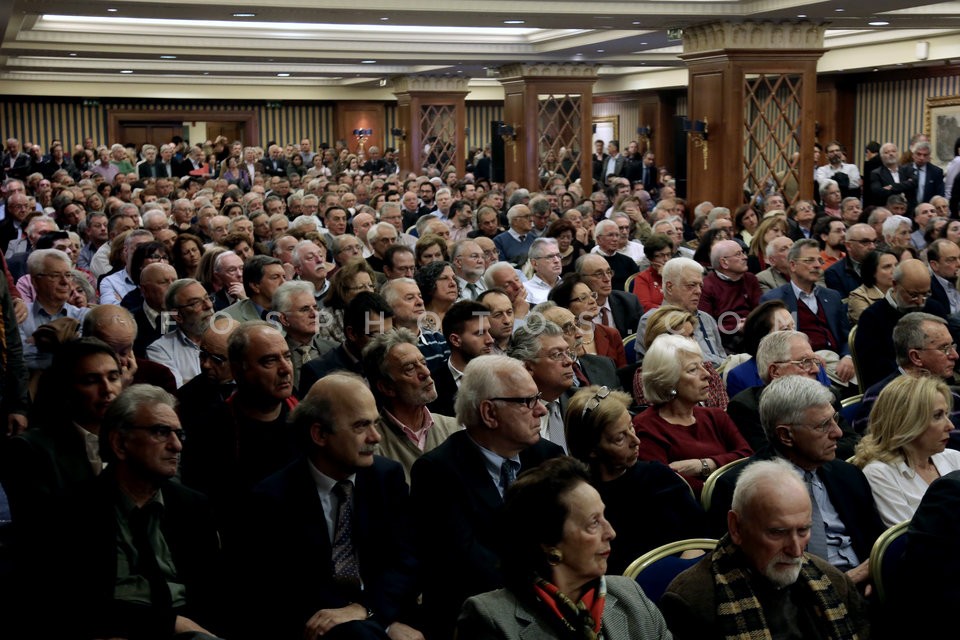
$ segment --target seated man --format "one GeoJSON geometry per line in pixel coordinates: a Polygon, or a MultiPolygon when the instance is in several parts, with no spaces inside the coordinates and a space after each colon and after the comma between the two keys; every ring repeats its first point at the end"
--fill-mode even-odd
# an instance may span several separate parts
{"type": "Polygon", "coordinates": [[[726,637],[852,638],[870,636],[865,602],[848,576],[817,556],[803,553],[811,535],[812,517],[811,501],[802,477],[788,461],[778,459],[751,463],[740,476],[727,518],[728,532],[720,540],[715,550],[678,576],[670,583],[659,604],[669,627],[678,640],[726,637]]]}
{"type": "Polygon", "coordinates": [[[381,438],[377,428],[379,417],[375,399],[359,376],[336,372],[315,383],[292,415],[294,428],[306,448],[305,454],[255,487],[250,504],[251,511],[259,515],[250,519],[241,553],[249,563],[240,592],[247,622],[237,635],[243,638],[415,639],[424,637],[402,622],[415,606],[417,596],[416,561],[413,551],[413,532],[407,487],[400,464],[373,454],[381,438]]]}
{"type": "Polygon", "coordinates": [[[492,351],[494,340],[490,332],[489,313],[482,303],[471,300],[461,300],[453,304],[445,314],[442,322],[443,336],[450,349],[450,357],[432,367],[432,374],[438,396],[431,404],[431,411],[449,416],[454,415],[454,404],[464,370],[469,361],[481,355],[489,355],[492,351]]]}
{"type": "Polygon", "coordinates": [[[709,254],[713,270],[704,278],[698,308],[713,317],[721,328],[721,338],[724,348],[729,352],[736,352],[742,339],[742,325],[749,312],[758,305],[761,294],[760,286],[755,276],[747,270],[747,256],[738,243],[732,240],[723,240],[714,245],[709,254]]]}
{"type": "Polygon", "coordinates": [[[272,308],[273,295],[286,278],[282,262],[278,258],[266,256],[253,256],[244,263],[243,274],[243,286],[247,297],[228,306],[221,312],[240,322],[266,319],[267,314],[272,308]]]}
{"type": "Polygon", "coordinates": [[[213,315],[213,305],[211,297],[196,279],[182,278],[170,284],[164,297],[164,308],[167,313],[161,316],[162,320],[172,315],[176,325],[175,329],[166,333],[149,345],[146,350],[147,359],[166,366],[173,372],[178,388],[200,373],[199,352],[199,342],[213,315]]]}

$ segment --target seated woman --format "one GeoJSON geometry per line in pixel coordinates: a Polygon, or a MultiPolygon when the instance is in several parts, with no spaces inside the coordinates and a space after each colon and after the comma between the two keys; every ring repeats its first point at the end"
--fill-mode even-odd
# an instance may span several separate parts
{"type": "Polygon", "coordinates": [[[788,235],[788,224],[785,215],[775,215],[763,220],[757,228],[751,243],[748,258],[748,268],[750,272],[756,274],[770,266],[766,263],[766,246],[776,238],[788,235]]]}
{"type": "Polygon", "coordinates": [[[336,271],[324,300],[324,306],[320,313],[318,323],[318,335],[322,338],[340,343],[344,341],[343,324],[343,315],[347,305],[360,291],[376,292],[376,276],[374,271],[363,258],[355,258],[345,264],[336,271]]]}
{"type": "Polygon", "coordinates": [[[893,273],[898,261],[897,253],[889,250],[876,250],[867,254],[861,263],[860,273],[862,280],[862,284],[850,292],[848,299],[848,316],[851,326],[855,325],[863,311],[872,304],[885,297],[886,293],[893,285],[893,273]]]}
{"type": "Polygon", "coordinates": [[[759,218],[756,212],[750,204],[745,204],[738,207],[734,215],[734,227],[736,232],[735,237],[739,238],[748,246],[749,246],[759,225],[759,218]]]}
{"type": "Polygon", "coordinates": [[[574,314],[578,325],[583,332],[582,348],[584,353],[609,357],[617,368],[626,366],[627,362],[622,338],[616,329],[600,324],[596,324],[592,321],[599,313],[599,307],[596,301],[597,295],[582,279],[579,274],[573,273],[562,280],[548,293],[548,300],[554,301],[558,306],[566,308],[574,314]]]}
{"type": "Polygon", "coordinates": [[[693,259],[709,270],[713,269],[711,261],[711,252],[714,245],[721,241],[730,239],[730,235],[727,229],[721,227],[709,229],[704,233],[694,254],[693,259]]]}
{"type": "Polygon", "coordinates": [[[641,444],[632,426],[628,407],[631,399],[628,394],[603,387],[591,386],[577,392],[569,402],[564,420],[566,439],[570,454],[590,466],[592,484],[599,493],[606,507],[605,515],[618,533],[611,546],[608,568],[609,573],[621,574],[631,562],[644,553],[664,544],[687,538],[706,537],[707,530],[704,512],[691,493],[687,484],[665,465],[657,462],[638,462],[638,450],[641,444]]]}
{"type": "Polygon", "coordinates": [[[644,312],[660,307],[663,302],[662,282],[661,271],[665,263],[673,257],[673,244],[669,236],[662,234],[652,234],[644,243],[643,249],[650,266],[635,277],[633,283],[633,293],[637,296],[644,312]]]}
{"type": "Polygon", "coordinates": [[[862,469],[871,487],[877,508],[884,525],[888,527],[911,518],[930,484],[943,475],[960,469],[960,452],[945,448],[953,425],[950,418],[953,402],[950,389],[942,380],[929,376],[918,376],[905,374],[897,378],[881,391],[871,411],[868,430],[856,448],[854,463],[862,469]]]}
{"type": "Polygon", "coordinates": [[[752,450],[728,415],[721,409],[705,407],[700,404],[707,399],[711,374],[704,364],[700,347],[694,340],[676,335],[660,335],[651,345],[645,356],[642,376],[644,393],[652,405],[634,418],[633,423],[643,444],[639,454],[641,459],[659,461],[669,465],[687,480],[698,496],[707,476],[717,468],[729,462],[751,455],[752,450]]]}
{"type": "Polygon", "coordinates": [[[426,311],[424,323],[436,322],[436,326],[429,329],[435,331],[440,331],[443,318],[446,312],[460,297],[460,290],[452,266],[449,262],[442,261],[431,263],[417,270],[415,274],[415,279],[419,287],[426,311]]]}
{"type": "Polygon", "coordinates": [[[434,234],[427,233],[417,241],[415,247],[415,264],[418,269],[428,264],[435,262],[449,262],[449,256],[447,244],[442,237],[434,234]]]}
{"type": "Polygon", "coordinates": [[[643,593],[635,580],[621,576],[607,575],[607,561],[616,533],[604,516],[604,505],[597,491],[589,485],[588,469],[580,462],[567,456],[549,460],[522,474],[507,491],[501,520],[509,525],[509,535],[505,535],[500,551],[505,588],[471,597],[465,603],[458,622],[456,636],[459,640],[541,638],[665,639],[671,636],[658,609],[643,593]]]}
{"type": "MultiPolygon", "coordinates": [[[[688,338],[692,337],[697,321],[696,316],[679,307],[668,305],[660,308],[649,317],[643,338],[645,351],[649,349],[657,337],[666,334],[683,336],[688,338]]],[[[725,410],[729,401],[721,376],[710,362],[705,362],[704,366],[711,376],[704,406],[713,407],[725,410]]],[[[633,392],[636,406],[645,407],[650,403],[645,395],[642,381],[643,371],[641,366],[635,371],[633,381],[633,392]]]]}
{"type": "Polygon", "coordinates": [[[576,228],[571,221],[564,219],[559,219],[552,222],[544,232],[543,237],[556,239],[563,267],[561,273],[561,277],[575,272],[575,263],[580,256],[585,255],[586,251],[581,243],[575,239],[576,228]]]}

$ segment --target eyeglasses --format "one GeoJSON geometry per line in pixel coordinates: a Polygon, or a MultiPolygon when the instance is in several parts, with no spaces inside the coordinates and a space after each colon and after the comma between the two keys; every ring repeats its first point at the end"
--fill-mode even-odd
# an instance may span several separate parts
{"type": "Polygon", "coordinates": [[[834,414],[822,422],[813,424],[799,423],[795,423],[791,426],[805,426],[821,433],[827,433],[837,424],[840,418],[840,413],[834,413],[834,414]]]}
{"type": "Polygon", "coordinates": [[[176,428],[166,425],[154,425],[150,426],[133,426],[125,428],[128,430],[140,430],[147,431],[152,439],[158,443],[167,442],[171,434],[175,434],[180,442],[184,442],[186,438],[185,431],[180,428],[176,428]]]}
{"type": "Polygon", "coordinates": [[[533,410],[541,400],[542,396],[542,393],[537,393],[536,395],[527,397],[498,397],[490,398],[491,401],[501,401],[525,405],[528,409],[533,410]]]}
{"type": "Polygon", "coordinates": [[[186,308],[195,307],[199,305],[203,305],[205,302],[209,302],[212,306],[214,302],[214,295],[208,295],[203,297],[202,297],[191,300],[183,304],[175,306],[178,309],[182,309],[186,308]]]}
{"type": "Polygon", "coordinates": [[[595,292],[591,291],[590,293],[582,295],[578,297],[571,298],[571,302],[575,301],[581,303],[585,303],[589,299],[597,300],[599,295],[595,292]]]}
{"type": "Polygon", "coordinates": [[[929,298],[931,294],[930,290],[923,292],[913,292],[903,289],[903,295],[914,301],[922,302],[929,298]]]}
{"type": "Polygon", "coordinates": [[[815,368],[818,369],[820,364],[819,360],[812,358],[806,358],[799,360],[794,360],[778,361],[773,364],[792,364],[800,367],[808,371],[815,368]]]}
{"type": "Polygon", "coordinates": [[[954,343],[950,343],[950,344],[938,347],[925,347],[918,350],[934,350],[939,351],[948,356],[953,352],[957,351],[957,345],[954,343]]]}
{"type": "Polygon", "coordinates": [[[201,348],[199,351],[199,357],[202,361],[208,359],[213,361],[216,365],[222,365],[227,362],[227,358],[210,352],[206,350],[201,348]]]}
{"type": "Polygon", "coordinates": [[[728,255],[723,257],[728,259],[731,258],[739,258],[746,257],[746,253],[741,250],[740,251],[728,255]]]}
{"type": "Polygon", "coordinates": [[[604,385],[587,401],[582,412],[581,419],[585,418],[587,414],[599,407],[600,401],[609,396],[610,390],[607,386],[604,385]]]}
{"type": "Polygon", "coordinates": [[[606,269],[608,270],[597,271],[593,273],[583,275],[587,277],[592,277],[604,279],[604,278],[609,279],[613,278],[614,272],[610,269],[606,269]]]}
{"type": "Polygon", "coordinates": [[[820,257],[812,257],[808,258],[799,259],[796,261],[809,266],[818,265],[824,265],[825,263],[824,259],[820,257]]]}
{"type": "Polygon", "coordinates": [[[68,280],[71,278],[71,274],[68,272],[54,272],[50,273],[38,273],[34,275],[41,277],[48,278],[52,280],[68,280]]]}
{"type": "Polygon", "coordinates": [[[567,359],[573,362],[577,361],[577,356],[576,352],[569,350],[557,351],[546,354],[542,357],[549,359],[555,362],[561,362],[567,359]]]}
{"type": "Polygon", "coordinates": [[[561,253],[551,253],[553,254],[547,254],[533,259],[542,260],[552,260],[556,259],[558,260],[562,258],[561,253]]]}

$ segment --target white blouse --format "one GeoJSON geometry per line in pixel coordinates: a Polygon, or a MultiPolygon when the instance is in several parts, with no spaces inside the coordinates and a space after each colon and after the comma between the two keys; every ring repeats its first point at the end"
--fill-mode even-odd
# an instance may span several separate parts
{"type": "MultiPolygon", "coordinates": [[[[876,506],[882,521],[887,528],[912,517],[929,485],[926,481],[903,461],[892,463],[875,461],[868,463],[862,470],[870,485],[876,506]]],[[[941,477],[951,471],[960,470],[960,450],[947,449],[930,457],[941,477]]]]}

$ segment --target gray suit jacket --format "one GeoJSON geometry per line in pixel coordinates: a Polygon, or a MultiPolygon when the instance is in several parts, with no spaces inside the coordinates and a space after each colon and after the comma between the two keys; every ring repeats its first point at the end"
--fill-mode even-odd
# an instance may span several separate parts
{"type": "Polygon", "coordinates": [[[238,301],[223,309],[223,313],[240,322],[255,320],[258,321],[262,319],[254,303],[248,298],[238,301]]]}
{"type": "MultiPolygon", "coordinates": [[[[544,618],[544,614],[529,607],[528,603],[521,601],[509,590],[501,589],[471,597],[466,601],[458,622],[457,635],[458,640],[492,640],[497,639],[552,640],[558,637],[555,628],[544,618]]],[[[607,575],[606,579],[607,593],[602,619],[602,628],[605,640],[623,640],[641,638],[646,640],[673,638],[656,606],[647,598],[634,580],[621,576],[607,575]]]]}

